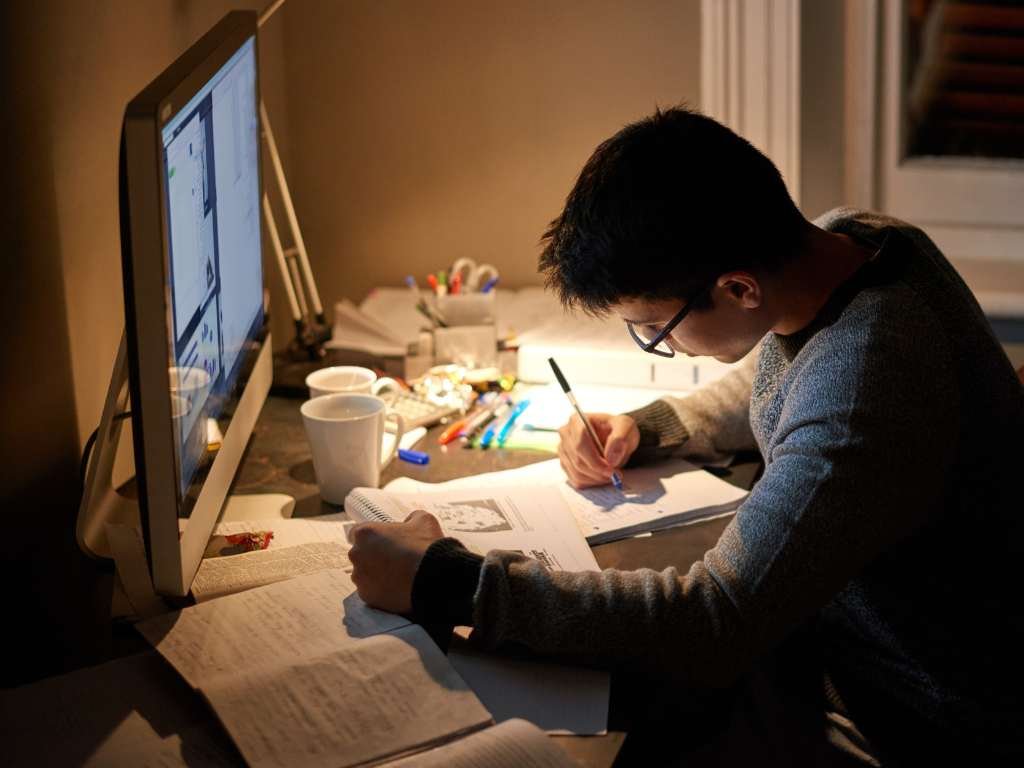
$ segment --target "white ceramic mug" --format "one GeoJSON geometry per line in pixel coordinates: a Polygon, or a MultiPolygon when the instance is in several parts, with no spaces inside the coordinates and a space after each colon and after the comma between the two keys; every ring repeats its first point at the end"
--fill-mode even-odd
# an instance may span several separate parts
{"type": "Polygon", "coordinates": [[[394,379],[386,377],[378,379],[376,373],[370,369],[356,366],[332,366],[312,372],[305,379],[309,391],[311,399],[332,393],[367,394],[377,395],[386,390],[396,390],[401,387],[394,379]]]}
{"type": "Polygon", "coordinates": [[[395,455],[400,440],[405,431],[405,422],[399,414],[388,411],[386,403],[379,397],[368,394],[335,393],[313,398],[303,403],[300,409],[311,448],[313,462],[321,497],[330,504],[342,505],[346,495],[355,487],[375,487],[379,485],[381,471],[395,455]],[[392,431],[395,439],[387,451],[383,450],[385,431],[392,431]]]}

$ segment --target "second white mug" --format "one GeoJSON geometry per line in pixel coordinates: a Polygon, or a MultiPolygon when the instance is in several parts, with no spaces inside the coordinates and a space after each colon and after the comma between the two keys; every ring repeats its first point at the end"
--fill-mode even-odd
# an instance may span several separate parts
{"type": "Polygon", "coordinates": [[[394,379],[387,377],[378,378],[375,372],[367,368],[356,366],[333,366],[314,371],[307,376],[305,381],[309,390],[310,399],[333,393],[366,394],[377,395],[389,390],[396,390],[401,387],[394,379]]]}

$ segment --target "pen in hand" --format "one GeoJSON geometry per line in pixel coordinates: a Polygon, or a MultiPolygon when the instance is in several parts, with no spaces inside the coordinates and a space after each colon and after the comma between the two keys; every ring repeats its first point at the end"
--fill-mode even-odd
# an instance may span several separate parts
{"type": "MultiPolygon", "coordinates": [[[[573,393],[567,380],[553,358],[549,358],[549,363],[563,391],[581,419],[594,446],[600,456],[605,459],[603,448],[592,426],[579,405],[573,393]]],[[[624,488],[620,474],[613,469],[611,476],[611,481],[614,487],[620,491],[624,488]]]]}

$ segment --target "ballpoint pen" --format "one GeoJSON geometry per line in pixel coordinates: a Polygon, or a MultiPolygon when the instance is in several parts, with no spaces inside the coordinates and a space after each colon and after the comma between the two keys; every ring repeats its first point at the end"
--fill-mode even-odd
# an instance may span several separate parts
{"type": "Polygon", "coordinates": [[[499,432],[497,438],[498,447],[503,447],[517,419],[529,405],[530,401],[525,399],[518,402],[499,432]]]}
{"type": "MultiPolygon", "coordinates": [[[[573,393],[567,380],[553,358],[549,358],[549,363],[563,391],[581,419],[592,442],[599,455],[604,459],[604,452],[597,436],[592,426],[584,414],[573,393]]],[[[613,470],[611,476],[611,482],[616,489],[621,491],[623,487],[621,477],[617,471],[613,470]]]]}

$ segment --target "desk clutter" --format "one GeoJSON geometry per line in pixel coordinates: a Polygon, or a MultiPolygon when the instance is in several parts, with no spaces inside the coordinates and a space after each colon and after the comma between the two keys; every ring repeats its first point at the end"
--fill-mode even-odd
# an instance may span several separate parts
{"type": "Polygon", "coordinates": [[[379,355],[377,367],[390,374],[414,379],[435,364],[454,363],[471,370],[496,367],[520,381],[541,384],[555,382],[547,360],[554,356],[574,386],[596,385],[678,391],[694,390],[726,374],[731,366],[709,358],[638,358],[636,346],[618,320],[593,318],[581,313],[568,313],[553,295],[538,286],[518,289],[493,287],[487,291],[453,293],[421,287],[410,275],[404,287],[380,287],[372,290],[358,306],[347,299],[335,303],[332,339],[325,345],[331,360],[366,365],[348,356],[379,355]]]}
{"type": "Polygon", "coordinates": [[[709,474],[679,461],[627,472],[623,492],[603,487],[578,491],[569,487],[556,459],[524,467],[433,484],[400,477],[383,488],[356,488],[345,500],[345,513],[306,519],[262,520],[219,524],[214,535],[227,542],[259,542],[252,552],[204,559],[192,589],[197,605],[142,621],[138,629],[190,685],[204,696],[249,765],[442,765],[442,760],[463,759],[469,764],[559,766],[572,764],[541,733],[605,734],[611,681],[605,672],[494,655],[458,646],[446,657],[420,628],[406,619],[370,608],[361,601],[349,576],[347,529],[351,521],[401,521],[414,509],[426,509],[437,517],[445,534],[458,537],[473,551],[518,550],[552,570],[598,570],[589,545],[729,513],[746,494],[709,474]]]}

